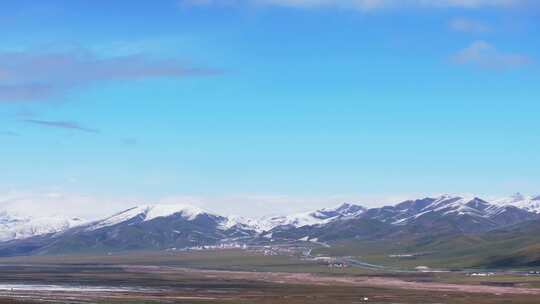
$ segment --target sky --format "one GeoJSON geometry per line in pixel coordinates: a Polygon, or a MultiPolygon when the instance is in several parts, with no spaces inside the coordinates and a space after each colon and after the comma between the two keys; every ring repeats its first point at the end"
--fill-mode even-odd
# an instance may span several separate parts
{"type": "Polygon", "coordinates": [[[96,216],[133,205],[152,203],[188,203],[226,214],[256,215],[308,210],[348,201],[372,206],[398,202],[402,199],[445,193],[472,193],[482,196],[505,196],[516,192],[540,194],[540,32],[540,4],[532,0],[220,0],[106,1],[63,0],[35,1],[3,1],[0,17],[0,205],[35,211],[96,216]]]}

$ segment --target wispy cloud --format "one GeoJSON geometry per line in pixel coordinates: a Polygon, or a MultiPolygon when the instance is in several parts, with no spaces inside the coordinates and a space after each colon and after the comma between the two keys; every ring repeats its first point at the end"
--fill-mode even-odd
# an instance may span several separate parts
{"type": "Polygon", "coordinates": [[[237,5],[267,5],[303,8],[328,7],[354,9],[362,11],[370,11],[389,8],[405,8],[409,7],[432,8],[465,8],[470,9],[488,7],[508,7],[524,5],[531,2],[530,0],[182,0],[179,2],[183,5],[209,6],[210,5],[228,6],[237,5]]]}
{"type": "Polygon", "coordinates": [[[9,52],[0,52],[0,102],[19,102],[41,100],[46,100],[54,96],[60,96],[70,89],[90,85],[101,81],[122,80],[131,80],[162,77],[174,78],[213,75],[221,72],[219,70],[193,67],[174,60],[154,60],[146,56],[140,55],[125,56],[110,58],[103,58],[84,50],[74,50],[65,52],[53,53],[44,53],[33,51],[9,52]]]}
{"type": "Polygon", "coordinates": [[[90,133],[100,133],[100,131],[96,129],[83,126],[78,123],[74,122],[66,121],[55,121],[41,120],[31,119],[22,120],[24,121],[24,122],[41,126],[55,128],[67,129],[85,132],[90,133]]]}
{"type": "Polygon", "coordinates": [[[456,53],[453,57],[453,61],[458,64],[471,65],[483,68],[496,69],[506,69],[522,67],[531,63],[533,61],[527,56],[522,54],[502,52],[492,45],[482,40],[475,41],[465,48],[456,53]]]}
{"type": "Polygon", "coordinates": [[[456,18],[449,21],[449,26],[452,30],[461,32],[472,33],[485,33],[491,31],[491,27],[485,23],[475,20],[467,18],[456,18]]]}

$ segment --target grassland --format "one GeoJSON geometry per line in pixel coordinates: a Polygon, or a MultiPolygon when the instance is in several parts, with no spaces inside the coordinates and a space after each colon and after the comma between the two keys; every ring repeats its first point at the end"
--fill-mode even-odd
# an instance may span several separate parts
{"type": "Polygon", "coordinates": [[[314,254],[337,256],[353,256],[366,262],[387,267],[392,269],[411,270],[418,266],[425,266],[442,269],[487,269],[539,270],[540,266],[534,263],[540,256],[538,244],[529,246],[518,251],[511,249],[520,247],[508,241],[500,243],[490,241],[474,236],[462,236],[432,241],[428,241],[424,244],[416,242],[407,243],[407,241],[345,241],[328,248],[320,248],[313,251],[314,254]],[[505,256],[514,260],[504,263],[505,256]],[[526,261],[534,261],[529,263],[526,261]]]}

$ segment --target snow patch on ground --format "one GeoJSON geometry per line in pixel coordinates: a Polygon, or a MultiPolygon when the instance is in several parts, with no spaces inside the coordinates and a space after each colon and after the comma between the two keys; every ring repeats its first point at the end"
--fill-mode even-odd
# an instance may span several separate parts
{"type": "MultiPolygon", "coordinates": [[[[119,287],[94,286],[64,285],[50,285],[28,284],[0,284],[0,291],[11,291],[15,292],[24,291],[46,291],[50,292],[55,291],[78,292],[113,292],[136,291],[142,288],[119,287]]],[[[150,290],[143,288],[142,290],[150,290]]]]}

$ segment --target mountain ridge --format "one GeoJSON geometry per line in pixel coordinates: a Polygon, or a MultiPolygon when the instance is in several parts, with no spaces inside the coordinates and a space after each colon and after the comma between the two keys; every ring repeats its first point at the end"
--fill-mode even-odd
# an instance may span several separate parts
{"type": "Polygon", "coordinates": [[[397,204],[375,208],[369,208],[350,203],[345,203],[335,207],[283,216],[265,217],[255,219],[222,216],[196,207],[181,204],[171,205],[143,205],[133,207],[96,221],[78,223],[64,228],[30,234],[25,237],[6,239],[0,245],[0,255],[21,254],[46,254],[85,251],[120,251],[127,250],[181,248],[204,245],[213,245],[225,242],[237,242],[262,244],[267,242],[294,241],[334,242],[345,239],[392,239],[407,238],[420,239],[429,237],[484,233],[500,228],[517,224],[538,218],[540,211],[534,208],[535,199],[515,196],[504,201],[499,199],[495,204],[474,196],[441,195],[437,197],[429,197],[404,201],[397,204]]]}

